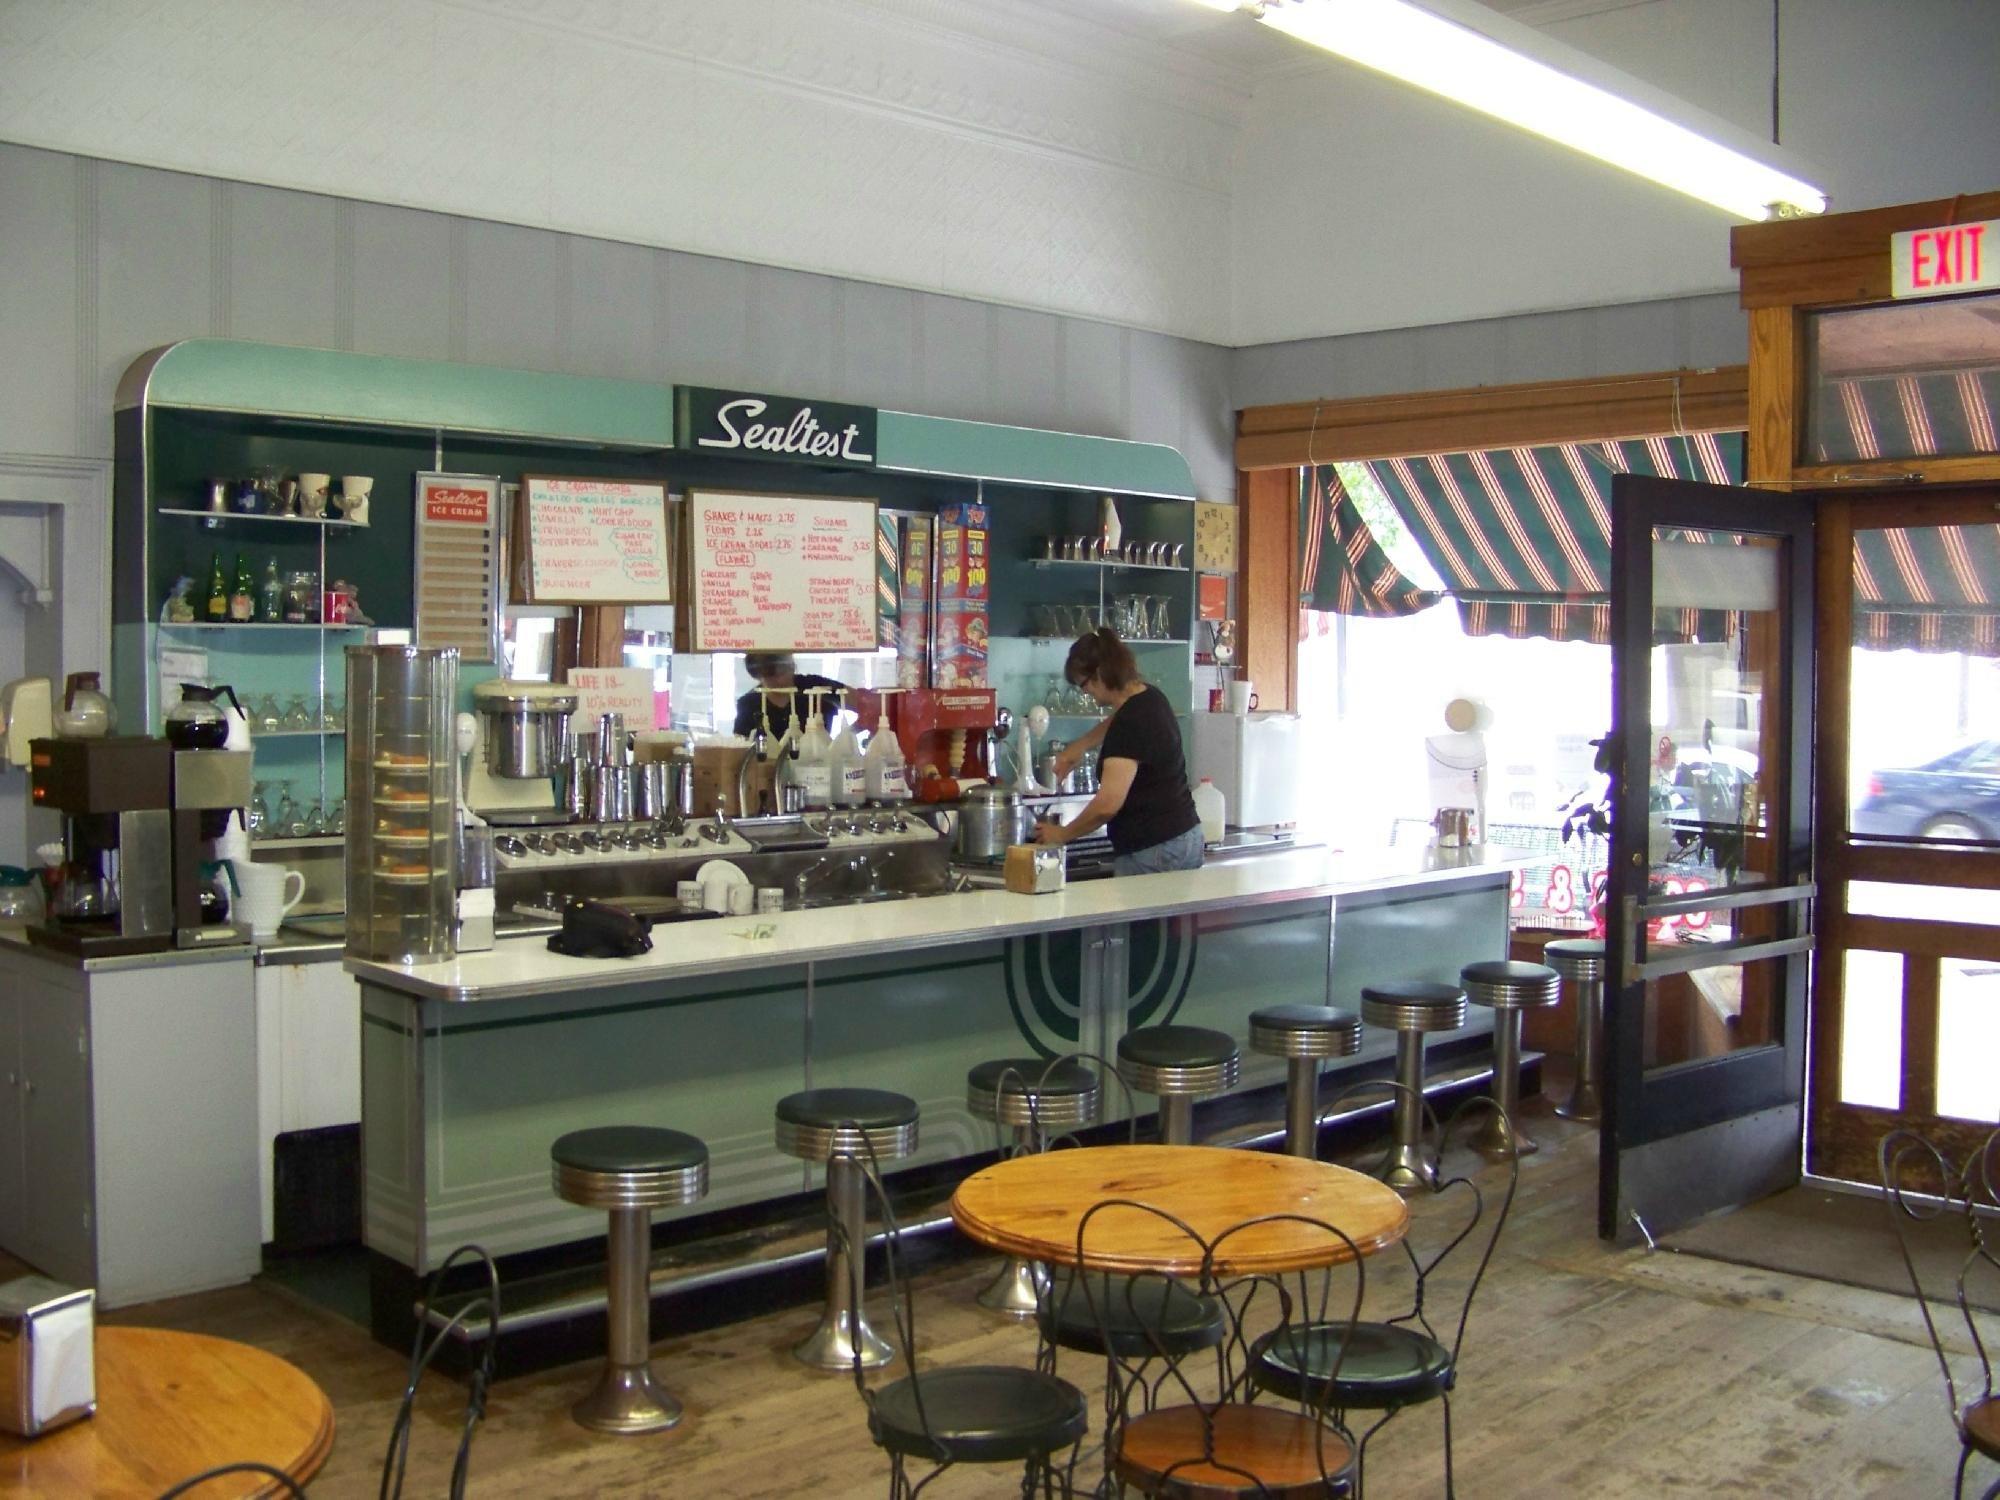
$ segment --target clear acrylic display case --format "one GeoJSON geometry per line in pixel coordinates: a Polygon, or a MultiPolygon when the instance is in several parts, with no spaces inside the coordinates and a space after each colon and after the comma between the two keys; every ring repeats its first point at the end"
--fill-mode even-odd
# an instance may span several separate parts
{"type": "Polygon", "coordinates": [[[394,646],[351,647],[347,653],[347,945],[348,955],[382,962],[421,962],[451,957],[456,883],[455,749],[454,712],[458,659],[457,650],[394,646]]]}

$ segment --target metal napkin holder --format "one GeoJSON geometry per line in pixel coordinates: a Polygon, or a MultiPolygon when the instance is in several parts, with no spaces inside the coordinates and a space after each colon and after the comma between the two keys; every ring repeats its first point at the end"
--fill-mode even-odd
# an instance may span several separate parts
{"type": "Polygon", "coordinates": [[[94,1413],[96,1405],[94,1370],[94,1289],[73,1289],[41,1276],[27,1276],[0,1284],[0,1430],[21,1437],[33,1437],[94,1413]]]}

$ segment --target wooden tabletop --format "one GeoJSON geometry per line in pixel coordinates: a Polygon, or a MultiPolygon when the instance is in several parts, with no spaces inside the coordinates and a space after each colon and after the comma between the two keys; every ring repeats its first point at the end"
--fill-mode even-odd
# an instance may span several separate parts
{"type": "MultiPolygon", "coordinates": [[[[1172,1214],[1208,1241],[1227,1228],[1270,1214],[1299,1214],[1342,1229],[1364,1257],[1403,1238],[1409,1224],[1408,1208],[1398,1194],[1376,1179],[1332,1164],[1256,1151],[1195,1146],[1140,1145],[1062,1149],[1010,1159],[966,1178],[952,1198],[952,1216],[961,1230],[978,1242],[1015,1256],[1063,1264],[1077,1262],[1077,1226],[1090,1207],[1110,1199],[1135,1200],[1172,1214]]],[[[1200,1271],[1201,1251],[1171,1225],[1150,1215],[1110,1210],[1093,1218],[1083,1250],[1086,1268],[1127,1273],[1149,1270],[1187,1276],[1200,1271]]],[[[1238,1275],[1306,1269],[1349,1258],[1342,1242],[1308,1225],[1277,1222],[1229,1238],[1217,1268],[1238,1275]]]]}
{"type": "MultiPolygon", "coordinates": [[[[95,1336],[96,1414],[30,1440],[0,1434],[0,1499],[86,1495],[100,1500],[151,1500],[180,1481],[223,1463],[254,1459],[281,1469],[301,1484],[318,1471],[333,1443],[334,1418],[331,1403],[319,1386],[295,1366],[256,1347],[204,1335],[155,1329],[98,1326],[95,1336]]],[[[285,1493],[277,1481],[254,1473],[210,1481],[195,1492],[203,1500],[285,1493]]]]}

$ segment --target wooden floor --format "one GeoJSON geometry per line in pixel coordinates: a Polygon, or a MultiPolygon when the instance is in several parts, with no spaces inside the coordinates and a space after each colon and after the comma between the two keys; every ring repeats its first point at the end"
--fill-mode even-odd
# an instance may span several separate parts
{"type": "MultiPolygon", "coordinates": [[[[1607,1249],[1593,1235],[1596,1137],[1542,1111],[1528,1121],[1545,1150],[1524,1164],[1522,1198],[1473,1317],[1455,1410],[1459,1494],[1469,1499],[1689,1495],[1916,1497],[1948,1495],[1957,1452],[1935,1363],[1907,1299],[1681,1256],[1607,1249]]],[[[476,1496],[865,1496],[884,1492],[885,1467],[867,1439],[861,1405],[848,1378],[811,1375],[786,1355],[812,1317],[793,1308],[724,1330],[656,1345],[655,1368],[690,1408],[679,1431],[639,1440],[590,1436],[566,1415],[592,1374],[580,1365],[501,1383],[476,1442],[470,1490],[476,1496]]],[[[292,1359],[325,1386],[338,1412],[334,1451],[311,1490],[316,1497],[372,1497],[404,1362],[353,1326],[261,1285],[124,1310],[108,1320],[198,1330],[246,1340],[292,1359]]],[[[921,1282],[917,1316],[925,1362],[1029,1362],[1031,1336],[982,1313],[971,1298],[990,1268],[983,1262],[932,1275],[921,1282]]],[[[1369,1478],[1376,1497],[1443,1494],[1439,1423],[1435,1407],[1405,1413],[1372,1445],[1369,1478]]],[[[444,1494],[464,1388],[433,1375],[422,1394],[407,1494],[444,1494]]],[[[927,1495],[1018,1495],[1018,1479],[1000,1471],[967,1470],[944,1477],[927,1495]]],[[[1063,1368],[1082,1384],[1087,1361],[1063,1368]]]]}

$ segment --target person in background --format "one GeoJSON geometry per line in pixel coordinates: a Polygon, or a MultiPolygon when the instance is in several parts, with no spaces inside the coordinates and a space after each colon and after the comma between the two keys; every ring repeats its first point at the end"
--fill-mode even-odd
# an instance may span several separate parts
{"type": "Polygon", "coordinates": [[[1141,679],[1132,653],[1111,628],[1102,627],[1077,639],[1068,653],[1064,676],[1110,713],[1108,718],[1056,756],[1057,779],[1073,771],[1086,751],[1100,746],[1099,790],[1071,823],[1039,823],[1035,836],[1041,844],[1065,844],[1108,825],[1118,876],[1199,868],[1203,861],[1202,832],[1190,789],[1177,719],[1164,693],[1141,679]]]}
{"type": "MultiPolygon", "coordinates": [[[[768,701],[768,720],[773,734],[780,737],[791,727],[791,695],[780,690],[797,689],[802,709],[806,705],[805,690],[820,687],[831,690],[820,700],[823,719],[831,732],[837,720],[836,694],[846,693],[846,685],[825,676],[797,673],[795,659],[790,652],[747,652],[744,662],[746,672],[760,688],[773,691],[768,701]]],[[[764,697],[756,688],[738,698],[733,733],[748,737],[765,721],[764,697]]]]}

